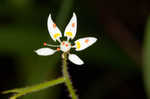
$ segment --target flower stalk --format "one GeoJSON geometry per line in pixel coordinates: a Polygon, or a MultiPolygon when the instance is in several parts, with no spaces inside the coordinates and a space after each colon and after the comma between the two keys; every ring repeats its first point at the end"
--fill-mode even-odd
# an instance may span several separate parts
{"type": "Polygon", "coordinates": [[[14,93],[16,93],[14,95],[9,98],[11,99],[15,99],[29,93],[36,92],[46,88],[54,86],[65,82],[65,81],[64,77],[60,77],[62,78],[59,78],[55,80],[49,81],[43,83],[37,84],[39,85],[34,85],[30,87],[22,88],[15,89],[9,90],[2,92],[3,94],[14,93]]]}
{"type": "Polygon", "coordinates": [[[70,97],[72,97],[72,99],[78,99],[78,96],[77,96],[74,88],[73,87],[69,74],[67,65],[67,61],[68,53],[66,52],[64,53],[63,54],[63,58],[62,56],[63,60],[63,74],[65,81],[65,83],[67,87],[70,94],[70,97]]]}
{"type": "Polygon", "coordinates": [[[29,93],[36,92],[46,88],[51,87],[62,83],[66,83],[64,84],[66,85],[69,92],[71,98],[74,99],[78,99],[78,96],[77,96],[74,88],[73,87],[69,74],[67,64],[68,52],[65,52],[62,54],[63,58],[62,56],[63,61],[63,65],[62,69],[63,73],[63,77],[61,77],[55,80],[49,81],[43,83],[37,84],[39,85],[34,85],[30,87],[20,88],[9,90],[1,92],[4,94],[12,93],[16,93],[14,95],[9,98],[11,99],[15,99],[29,93]]]}

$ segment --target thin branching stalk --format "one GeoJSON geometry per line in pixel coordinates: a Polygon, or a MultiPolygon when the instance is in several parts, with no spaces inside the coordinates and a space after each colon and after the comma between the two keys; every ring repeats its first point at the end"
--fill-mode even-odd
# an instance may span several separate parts
{"type": "Polygon", "coordinates": [[[78,99],[78,97],[76,93],[74,88],[73,87],[72,82],[69,75],[67,64],[68,52],[64,52],[62,56],[63,56],[63,67],[62,69],[63,73],[63,77],[61,77],[55,80],[49,81],[42,83],[41,83],[37,85],[29,86],[31,87],[20,88],[9,90],[2,92],[3,94],[14,93],[15,93],[14,95],[9,98],[10,99],[15,99],[24,95],[30,93],[42,90],[43,89],[57,85],[62,83],[66,83],[64,84],[66,85],[69,92],[71,98],[74,99],[78,99]]]}
{"type": "Polygon", "coordinates": [[[67,87],[70,94],[70,97],[72,97],[72,99],[78,99],[78,96],[77,96],[74,88],[73,87],[69,74],[67,64],[67,56],[68,58],[67,54],[69,53],[63,53],[63,74],[65,81],[65,83],[67,87]]]}
{"type": "Polygon", "coordinates": [[[16,93],[16,94],[9,98],[11,99],[15,99],[26,94],[34,92],[39,91],[43,89],[57,85],[65,82],[65,81],[64,77],[60,77],[62,78],[59,78],[55,80],[49,81],[36,85],[29,87],[17,89],[7,90],[9,91],[4,91],[3,94],[12,93],[16,93]]]}

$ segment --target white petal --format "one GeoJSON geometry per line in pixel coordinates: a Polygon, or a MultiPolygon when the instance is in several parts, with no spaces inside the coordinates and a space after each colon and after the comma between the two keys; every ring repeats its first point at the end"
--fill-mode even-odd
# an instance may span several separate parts
{"type": "Polygon", "coordinates": [[[70,21],[66,27],[64,34],[64,36],[66,36],[69,40],[70,38],[73,39],[75,37],[77,28],[77,21],[76,14],[74,12],[73,15],[70,21]]]}
{"type": "Polygon", "coordinates": [[[97,41],[97,38],[91,37],[84,37],[86,38],[81,38],[75,41],[75,46],[76,50],[75,48],[76,51],[80,51],[85,49],[93,44],[97,41]]]}
{"type": "Polygon", "coordinates": [[[49,48],[41,48],[35,51],[38,55],[42,56],[46,56],[54,54],[54,53],[57,51],[49,48]]]}
{"type": "Polygon", "coordinates": [[[61,36],[62,38],[62,36],[61,32],[53,21],[51,17],[51,13],[48,18],[47,24],[48,26],[48,30],[51,37],[54,41],[58,40],[59,42],[60,38],[61,36]]]}
{"type": "Polygon", "coordinates": [[[74,54],[69,54],[69,57],[68,57],[71,62],[77,65],[81,65],[85,63],[76,55],[74,54]]]}

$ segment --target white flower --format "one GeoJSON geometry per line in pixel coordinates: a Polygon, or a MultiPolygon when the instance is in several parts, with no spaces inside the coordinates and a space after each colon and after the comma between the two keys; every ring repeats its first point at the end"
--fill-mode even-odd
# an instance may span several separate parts
{"type": "Polygon", "coordinates": [[[69,52],[71,48],[75,48],[76,51],[80,51],[85,49],[95,43],[98,40],[94,37],[87,37],[81,38],[75,41],[75,43],[72,47],[72,45],[69,41],[73,39],[74,39],[75,35],[76,35],[77,25],[77,20],[76,15],[74,12],[73,15],[69,23],[66,27],[65,31],[64,32],[64,36],[68,38],[67,39],[66,41],[62,41],[61,42],[60,37],[62,37],[62,35],[60,31],[56,25],[53,21],[51,17],[51,14],[49,15],[47,24],[48,26],[48,30],[51,37],[54,41],[57,41],[61,44],[59,45],[52,45],[45,43],[43,44],[46,46],[54,47],[58,48],[55,50],[51,49],[46,47],[47,48],[41,48],[35,51],[38,55],[42,56],[46,56],[51,55],[58,51],[67,52],[69,53],[68,59],[73,63],[79,65],[85,64],[84,63],[78,56],[74,54],[70,54],[69,52]]]}

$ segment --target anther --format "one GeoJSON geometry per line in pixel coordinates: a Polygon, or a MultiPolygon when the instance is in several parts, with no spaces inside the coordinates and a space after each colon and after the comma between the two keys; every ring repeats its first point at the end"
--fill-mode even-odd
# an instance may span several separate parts
{"type": "Polygon", "coordinates": [[[47,46],[47,43],[45,42],[42,44],[45,46],[47,46]]]}
{"type": "Polygon", "coordinates": [[[68,44],[64,45],[67,47],[68,47],[68,44]]]}
{"type": "Polygon", "coordinates": [[[60,48],[57,48],[57,51],[60,51],[60,48]]]}

